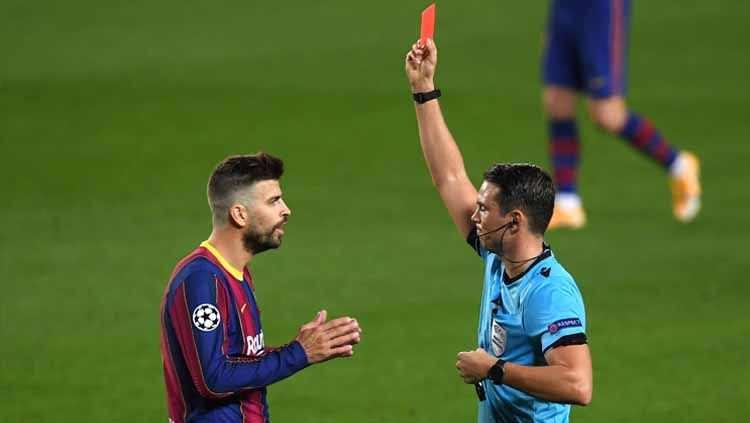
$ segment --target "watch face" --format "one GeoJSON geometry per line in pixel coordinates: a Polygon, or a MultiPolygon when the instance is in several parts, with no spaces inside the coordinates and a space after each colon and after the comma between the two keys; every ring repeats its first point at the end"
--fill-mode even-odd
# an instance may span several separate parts
{"type": "Polygon", "coordinates": [[[502,380],[504,375],[504,370],[502,366],[503,362],[499,361],[491,367],[488,373],[488,377],[496,384],[502,384],[502,380]]]}

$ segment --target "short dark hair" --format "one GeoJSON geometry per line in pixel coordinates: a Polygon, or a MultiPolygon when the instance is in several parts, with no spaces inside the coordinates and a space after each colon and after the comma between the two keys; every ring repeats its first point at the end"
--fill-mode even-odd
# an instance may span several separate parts
{"type": "Polygon", "coordinates": [[[251,187],[255,183],[266,180],[279,180],[283,174],[284,170],[283,160],[265,152],[259,152],[253,155],[240,155],[228,157],[218,164],[209,178],[207,190],[208,201],[215,222],[220,221],[225,218],[232,203],[235,199],[235,195],[241,190],[251,187]]]}
{"type": "Polygon", "coordinates": [[[500,163],[492,165],[484,174],[484,180],[499,186],[499,192],[496,199],[501,208],[500,210],[504,215],[514,209],[521,209],[528,218],[530,231],[542,236],[546,230],[552,215],[554,206],[555,190],[550,175],[538,166],[523,163],[517,164],[500,163]]]}

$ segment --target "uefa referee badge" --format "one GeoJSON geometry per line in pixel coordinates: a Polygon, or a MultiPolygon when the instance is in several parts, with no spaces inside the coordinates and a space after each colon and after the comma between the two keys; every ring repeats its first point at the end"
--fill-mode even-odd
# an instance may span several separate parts
{"type": "Polygon", "coordinates": [[[504,352],[505,352],[507,343],[507,333],[500,323],[493,319],[492,324],[492,350],[493,354],[497,357],[501,357],[504,352]]]}

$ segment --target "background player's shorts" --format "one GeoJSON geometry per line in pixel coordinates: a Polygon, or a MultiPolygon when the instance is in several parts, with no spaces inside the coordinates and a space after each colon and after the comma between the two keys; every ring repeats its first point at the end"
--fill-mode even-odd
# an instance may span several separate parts
{"type": "Polygon", "coordinates": [[[590,97],[601,98],[625,94],[626,88],[626,54],[630,12],[630,0],[551,0],[543,61],[543,76],[545,84],[570,88],[587,93],[590,97]]]}

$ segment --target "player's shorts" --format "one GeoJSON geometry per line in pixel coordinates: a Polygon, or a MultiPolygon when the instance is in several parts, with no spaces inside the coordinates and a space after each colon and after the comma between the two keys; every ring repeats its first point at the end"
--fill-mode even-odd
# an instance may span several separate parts
{"type": "Polygon", "coordinates": [[[604,98],[612,96],[624,96],[626,89],[626,53],[631,4],[630,0],[551,0],[546,36],[543,60],[543,78],[545,84],[570,88],[582,92],[593,98],[604,98]]]}

